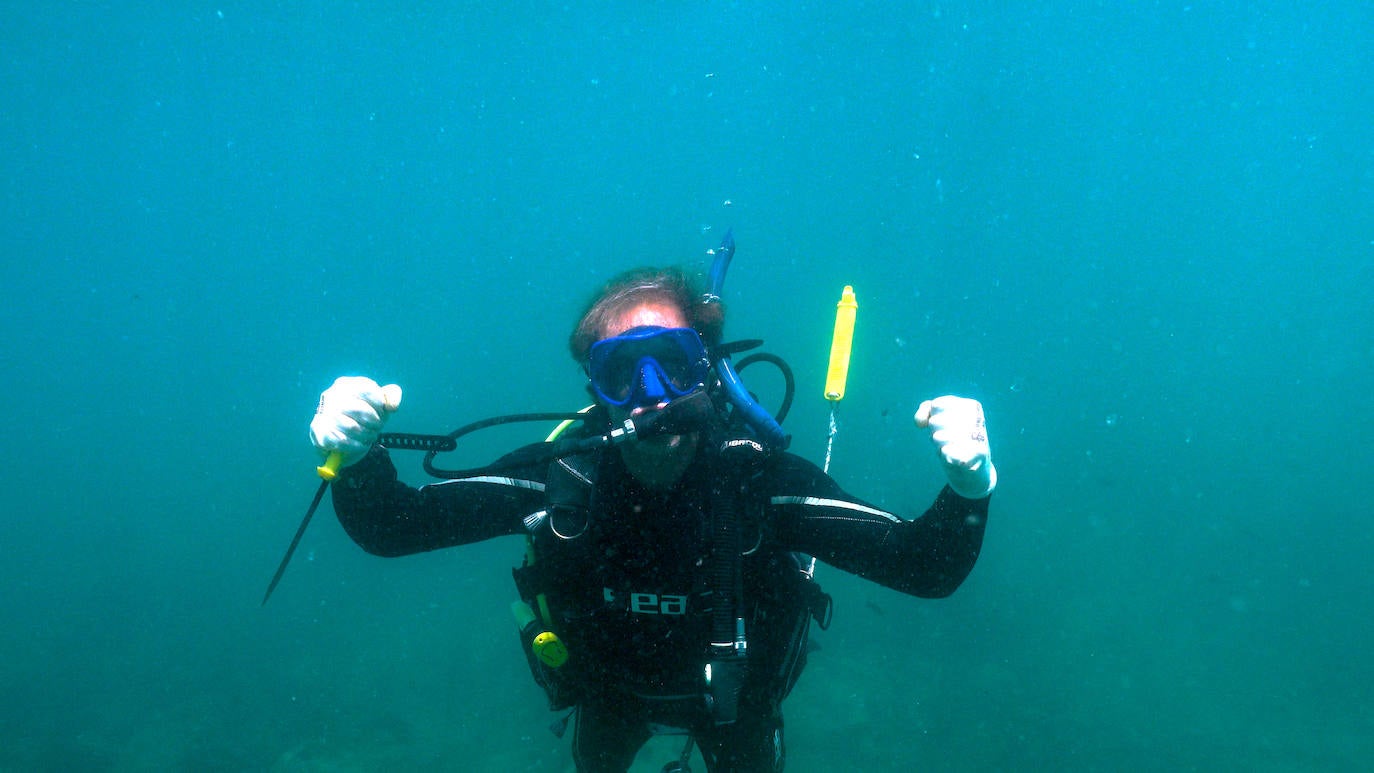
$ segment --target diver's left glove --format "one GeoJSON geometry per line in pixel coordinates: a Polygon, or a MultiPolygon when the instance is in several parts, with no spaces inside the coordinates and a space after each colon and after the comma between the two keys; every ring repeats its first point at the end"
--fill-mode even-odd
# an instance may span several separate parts
{"type": "Polygon", "coordinates": [[[310,425],[310,440],[324,455],[337,450],[343,456],[341,466],[345,467],[361,459],[376,441],[387,418],[400,407],[402,392],[398,385],[381,386],[371,379],[364,377],[340,377],[322,393],[316,414],[310,425]]]}
{"type": "Polygon", "coordinates": [[[921,403],[915,415],[917,427],[928,429],[942,461],[951,487],[960,496],[970,499],[980,499],[989,495],[996,485],[997,475],[992,462],[983,409],[978,400],[948,395],[921,403]]]}

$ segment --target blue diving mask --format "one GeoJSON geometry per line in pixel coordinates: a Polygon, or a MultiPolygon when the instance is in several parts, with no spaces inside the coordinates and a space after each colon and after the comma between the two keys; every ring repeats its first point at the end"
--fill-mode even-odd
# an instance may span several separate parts
{"type": "Polygon", "coordinates": [[[618,407],[650,407],[688,394],[704,386],[710,366],[706,348],[697,332],[690,328],[669,328],[654,326],[642,326],[631,329],[620,335],[599,341],[591,346],[587,367],[592,389],[601,400],[618,407]]]}

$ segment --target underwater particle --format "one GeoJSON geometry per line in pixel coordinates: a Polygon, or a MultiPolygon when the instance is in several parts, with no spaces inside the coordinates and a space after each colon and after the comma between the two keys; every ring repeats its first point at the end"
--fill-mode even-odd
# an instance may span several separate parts
{"type": "Polygon", "coordinates": [[[1106,426],[1113,427],[1117,425],[1120,419],[1119,414],[1111,413],[1106,416],[1105,421],[1106,426]]]}
{"type": "Polygon", "coordinates": [[[725,199],[722,204],[723,207],[732,207],[733,203],[731,199],[725,199]]]}

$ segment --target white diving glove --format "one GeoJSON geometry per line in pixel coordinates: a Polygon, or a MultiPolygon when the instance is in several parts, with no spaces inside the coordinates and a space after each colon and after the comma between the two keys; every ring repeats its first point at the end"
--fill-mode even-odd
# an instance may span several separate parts
{"type": "Polygon", "coordinates": [[[364,377],[340,377],[322,393],[316,414],[310,425],[310,441],[324,455],[337,450],[343,455],[341,466],[345,467],[361,459],[376,441],[387,418],[400,407],[402,392],[398,385],[381,386],[371,379],[364,377]]]}
{"type": "Polygon", "coordinates": [[[992,462],[983,409],[977,400],[949,395],[922,402],[914,416],[918,427],[928,429],[944,466],[951,488],[960,496],[970,499],[980,499],[989,495],[996,485],[997,475],[992,462]]]}

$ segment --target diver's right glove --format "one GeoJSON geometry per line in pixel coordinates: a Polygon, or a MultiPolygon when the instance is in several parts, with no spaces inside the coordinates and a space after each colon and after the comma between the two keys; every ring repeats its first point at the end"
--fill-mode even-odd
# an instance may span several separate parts
{"type": "Polygon", "coordinates": [[[382,386],[367,377],[340,377],[322,393],[316,414],[310,425],[310,440],[322,454],[338,451],[342,454],[342,466],[347,466],[361,459],[376,441],[387,418],[399,408],[402,395],[401,388],[394,384],[382,386]]]}
{"type": "Polygon", "coordinates": [[[916,413],[915,420],[918,427],[928,429],[941,459],[951,488],[962,497],[975,500],[987,497],[996,486],[997,474],[992,462],[983,409],[977,400],[950,395],[922,402],[916,413]]]}

